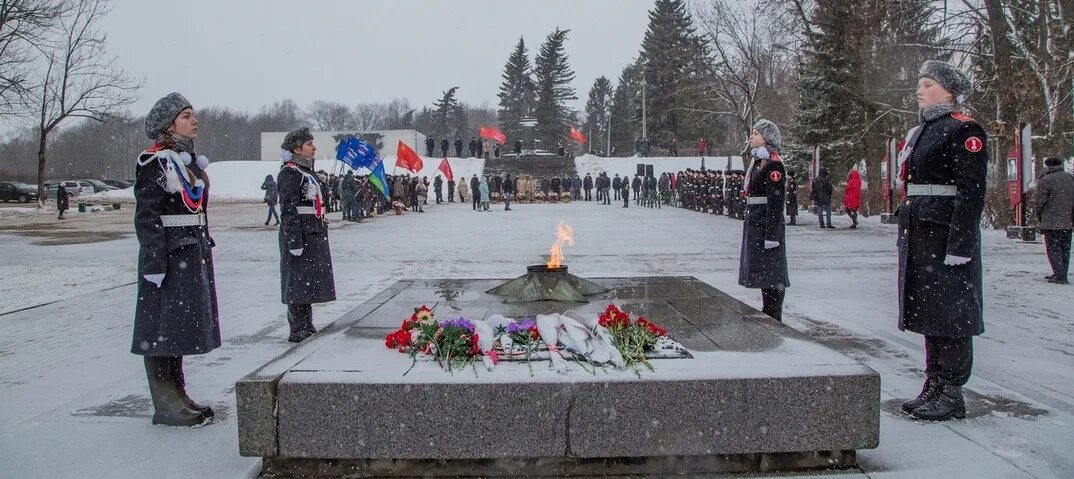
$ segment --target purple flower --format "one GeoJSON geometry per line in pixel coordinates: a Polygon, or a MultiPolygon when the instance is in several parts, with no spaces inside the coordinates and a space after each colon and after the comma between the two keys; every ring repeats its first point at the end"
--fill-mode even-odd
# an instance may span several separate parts
{"type": "Polygon", "coordinates": [[[527,332],[532,328],[535,328],[535,324],[532,319],[525,318],[521,323],[513,323],[507,326],[507,330],[508,334],[513,334],[527,332]]]}
{"type": "Polygon", "coordinates": [[[475,328],[472,322],[468,321],[463,317],[456,318],[458,319],[450,320],[445,322],[441,322],[441,328],[447,328],[452,327],[465,329],[468,331],[473,332],[475,328]]]}

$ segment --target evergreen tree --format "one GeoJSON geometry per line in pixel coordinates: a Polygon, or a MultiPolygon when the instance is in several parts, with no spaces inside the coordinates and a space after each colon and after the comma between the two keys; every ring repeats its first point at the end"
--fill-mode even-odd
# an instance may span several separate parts
{"type": "Polygon", "coordinates": [[[567,105],[567,101],[576,100],[575,91],[571,84],[574,79],[574,73],[569,64],[565,49],[565,43],[569,30],[562,30],[558,28],[548,35],[535,60],[535,73],[536,101],[534,115],[538,122],[536,136],[542,149],[553,151],[562,143],[566,143],[569,137],[569,129],[574,120],[574,113],[567,105]]]}
{"type": "Polygon", "coordinates": [[[519,123],[522,118],[530,114],[530,110],[534,107],[534,86],[531,74],[532,68],[524,41],[521,36],[518,42],[508,59],[502,75],[503,81],[500,88],[498,117],[500,129],[511,141],[522,136],[522,128],[519,123]]]}
{"type": "Polygon", "coordinates": [[[650,22],[642,43],[641,58],[646,85],[647,123],[647,135],[654,144],[667,145],[671,139],[695,138],[704,131],[700,119],[686,113],[697,105],[703,90],[702,77],[708,57],[707,48],[698,36],[692,20],[682,0],[657,0],[655,8],[649,12],[650,22]]]}
{"type": "Polygon", "coordinates": [[[436,136],[441,137],[451,136],[455,130],[455,123],[454,123],[456,112],[459,108],[459,104],[455,95],[459,87],[455,86],[443,92],[441,99],[434,103],[434,112],[433,116],[434,122],[434,131],[436,136]]]}
{"type": "Polygon", "coordinates": [[[612,98],[611,117],[610,122],[613,152],[614,156],[630,156],[634,154],[634,143],[640,136],[641,102],[641,65],[640,60],[636,60],[623,70],[612,98]]]}
{"type": "Polygon", "coordinates": [[[606,77],[602,76],[595,80],[589,92],[588,100],[585,107],[585,121],[583,125],[584,130],[589,138],[589,149],[601,150],[605,149],[608,127],[607,121],[609,114],[608,109],[614,92],[610,81],[606,77]]]}

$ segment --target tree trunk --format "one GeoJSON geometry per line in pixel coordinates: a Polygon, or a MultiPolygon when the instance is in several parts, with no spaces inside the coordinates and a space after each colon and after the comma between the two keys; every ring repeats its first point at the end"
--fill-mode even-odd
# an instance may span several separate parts
{"type": "Polygon", "coordinates": [[[37,156],[38,160],[37,188],[38,192],[38,209],[43,208],[46,198],[44,184],[45,177],[46,153],[47,138],[48,132],[43,129],[39,129],[39,144],[37,156]]]}
{"type": "Polygon", "coordinates": [[[1013,77],[1013,47],[1009,41],[1002,0],[986,0],[985,4],[991,36],[997,89],[997,99],[995,123],[998,127],[989,132],[996,140],[995,144],[1001,159],[998,163],[998,177],[1004,179],[999,185],[992,185],[992,189],[1002,189],[1003,192],[991,192],[988,197],[993,200],[987,203],[993,208],[991,215],[995,220],[994,228],[1002,229],[1014,222],[1013,205],[1000,199],[1005,197],[1007,170],[1006,154],[1013,146],[1013,132],[1017,124],[1018,116],[1016,110],[1018,106],[1017,89],[1013,77]],[[1000,202],[1006,207],[1000,209],[1000,202]]]}

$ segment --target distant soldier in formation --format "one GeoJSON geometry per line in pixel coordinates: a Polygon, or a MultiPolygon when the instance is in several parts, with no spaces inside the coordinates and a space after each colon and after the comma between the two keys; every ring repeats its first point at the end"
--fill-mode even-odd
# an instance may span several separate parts
{"type": "Polygon", "coordinates": [[[788,225],[796,225],[796,218],[798,210],[797,185],[794,170],[787,169],[786,189],[787,193],[786,208],[786,213],[789,217],[788,225]]]}
{"type": "Polygon", "coordinates": [[[478,151],[480,147],[480,142],[476,138],[472,136],[468,144],[469,148],[469,157],[478,157],[478,151]]]}
{"type": "Polygon", "coordinates": [[[447,181],[447,192],[448,192],[447,196],[449,204],[454,202],[454,196],[456,187],[456,183],[453,177],[447,181]]]}
{"type": "Polygon", "coordinates": [[[425,142],[426,152],[426,156],[431,157],[434,155],[435,141],[431,136],[426,138],[425,142]]]}
{"type": "Polygon", "coordinates": [[[435,196],[435,204],[443,204],[442,188],[443,190],[443,179],[441,175],[437,175],[434,180],[433,184],[435,196]]]}
{"type": "Polygon", "coordinates": [[[441,150],[441,156],[446,157],[447,157],[449,152],[450,144],[449,140],[445,137],[443,137],[440,144],[441,150]]]}

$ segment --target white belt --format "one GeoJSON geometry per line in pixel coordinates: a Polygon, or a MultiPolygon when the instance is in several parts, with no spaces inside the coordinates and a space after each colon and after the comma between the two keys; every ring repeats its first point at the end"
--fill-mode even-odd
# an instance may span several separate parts
{"type": "Polygon", "coordinates": [[[752,197],[747,197],[747,205],[768,205],[768,197],[754,197],[750,196],[752,197]]]}
{"type": "Polygon", "coordinates": [[[205,226],[207,223],[204,214],[200,213],[196,214],[160,215],[163,227],[177,227],[200,226],[205,226]]]}
{"type": "Polygon", "coordinates": [[[316,208],[311,206],[297,206],[296,211],[298,214],[317,215],[316,208]]]}
{"type": "Polygon", "coordinates": [[[908,184],[906,188],[906,196],[957,196],[957,187],[954,185],[940,185],[918,184],[908,184]]]}

